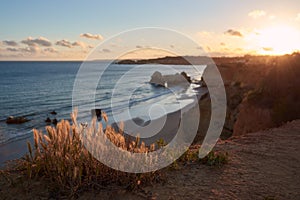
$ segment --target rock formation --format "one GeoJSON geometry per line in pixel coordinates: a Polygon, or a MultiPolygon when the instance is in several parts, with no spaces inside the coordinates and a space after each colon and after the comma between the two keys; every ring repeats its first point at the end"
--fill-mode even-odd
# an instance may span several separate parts
{"type": "Polygon", "coordinates": [[[53,110],[54,111],[50,112],[50,114],[55,115],[58,113],[53,110]]]}
{"type": "Polygon", "coordinates": [[[96,117],[98,121],[101,121],[102,119],[102,110],[100,109],[93,109],[91,110],[92,118],[96,117]]]}
{"type": "Polygon", "coordinates": [[[10,116],[6,119],[6,123],[9,124],[21,124],[29,121],[31,120],[26,119],[28,118],[22,117],[18,117],[10,116]]]}
{"type": "Polygon", "coordinates": [[[151,77],[150,83],[156,86],[168,87],[178,85],[184,85],[186,86],[190,84],[191,82],[191,78],[184,72],[183,72],[180,74],[176,73],[175,75],[162,75],[160,72],[156,71],[155,71],[151,77]]]}
{"type": "Polygon", "coordinates": [[[51,123],[52,122],[50,118],[48,116],[47,119],[44,121],[47,123],[51,123]]]}

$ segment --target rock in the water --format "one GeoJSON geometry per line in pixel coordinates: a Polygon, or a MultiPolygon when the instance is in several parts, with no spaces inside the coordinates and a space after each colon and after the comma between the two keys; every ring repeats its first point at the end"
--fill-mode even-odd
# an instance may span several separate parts
{"type": "Polygon", "coordinates": [[[185,73],[187,72],[182,72],[181,75],[182,76],[190,83],[192,82],[191,78],[185,73]]]}
{"type": "Polygon", "coordinates": [[[52,121],[52,124],[57,125],[58,121],[55,117],[52,121]]]}
{"type": "Polygon", "coordinates": [[[47,119],[44,121],[47,123],[51,123],[51,120],[48,116],[47,119]]]}
{"type": "Polygon", "coordinates": [[[49,114],[56,115],[57,114],[54,110],[49,114]]]}
{"type": "Polygon", "coordinates": [[[31,120],[26,119],[28,118],[22,117],[17,117],[9,116],[6,121],[7,124],[21,124],[29,121],[31,120]]]}
{"type": "Polygon", "coordinates": [[[157,71],[155,71],[151,77],[150,83],[155,85],[158,86],[165,86],[165,81],[161,73],[157,71]]]}
{"type": "Polygon", "coordinates": [[[93,109],[91,110],[92,118],[96,117],[98,121],[101,121],[102,119],[102,110],[100,109],[93,109]]]}
{"type": "Polygon", "coordinates": [[[163,75],[160,73],[161,72],[155,71],[151,77],[150,83],[155,85],[156,86],[161,86],[165,87],[177,85],[188,85],[192,82],[190,77],[184,72],[180,73],[182,74],[168,75],[163,75]]]}
{"type": "Polygon", "coordinates": [[[207,85],[202,76],[200,82],[201,87],[207,87],[207,85]]]}

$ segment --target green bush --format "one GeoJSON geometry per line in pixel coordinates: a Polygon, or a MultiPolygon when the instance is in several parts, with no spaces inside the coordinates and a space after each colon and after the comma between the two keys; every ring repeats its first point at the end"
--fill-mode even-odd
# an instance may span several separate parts
{"type": "Polygon", "coordinates": [[[221,166],[228,163],[228,154],[226,151],[225,153],[219,152],[211,151],[207,156],[200,160],[202,163],[210,166],[221,166]]]}

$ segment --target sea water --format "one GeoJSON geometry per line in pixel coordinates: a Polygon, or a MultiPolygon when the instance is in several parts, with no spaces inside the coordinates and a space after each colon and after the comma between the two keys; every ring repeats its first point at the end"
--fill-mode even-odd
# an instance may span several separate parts
{"type": "MultiPolygon", "coordinates": [[[[32,128],[42,129],[46,125],[45,120],[48,116],[51,119],[70,119],[70,114],[73,109],[72,105],[78,105],[83,108],[86,105],[92,105],[105,111],[108,115],[110,122],[124,120],[137,117],[146,120],[161,117],[161,115],[175,111],[191,103],[198,92],[197,87],[200,86],[192,84],[188,87],[179,86],[175,86],[171,88],[156,87],[148,83],[154,71],[159,71],[164,75],[185,72],[194,79],[200,79],[205,66],[177,65],[146,65],[142,66],[132,65],[120,65],[107,62],[95,62],[90,65],[91,71],[86,73],[85,80],[80,80],[89,84],[96,84],[96,91],[84,90],[79,94],[84,97],[93,94],[95,98],[91,101],[84,98],[80,101],[75,103],[71,101],[76,77],[83,62],[28,62],[0,62],[0,146],[6,145],[21,140],[32,137],[32,128]],[[10,116],[23,116],[31,121],[21,124],[6,124],[6,118],[10,116]],[[94,83],[88,74],[92,76],[99,76],[99,81],[94,83]],[[156,108],[163,110],[158,112],[152,112],[156,108]],[[51,114],[52,110],[56,112],[56,116],[51,114]],[[155,107],[152,105],[160,105],[155,107]]],[[[87,109],[79,110],[78,122],[87,122],[91,120],[90,106],[86,106],[87,109]]]]}

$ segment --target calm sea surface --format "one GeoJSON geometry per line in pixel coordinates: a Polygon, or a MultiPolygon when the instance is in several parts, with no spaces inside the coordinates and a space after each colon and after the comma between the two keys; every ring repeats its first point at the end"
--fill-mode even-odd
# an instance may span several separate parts
{"type": "MultiPolygon", "coordinates": [[[[0,62],[0,145],[6,145],[23,139],[32,137],[32,128],[37,128],[41,129],[46,125],[45,120],[48,117],[52,119],[70,119],[70,114],[72,111],[72,92],[76,76],[82,63],[80,62],[0,62]],[[31,120],[26,123],[17,125],[7,124],[5,121],[8,116],[23,116],[31,120]],[[57,113],[57,115],[50,114],[54,109],[57,113]]],[[[157,103],[163,106],[166,113],[180,109],[181,106],[191,103],[191,98],[197,91],[194,84],[187,88],[179,86],[170,89],[154,87],[148,83],[153,72],[158,70],[164,74],[173,74],[177,71],[179,73],[184,71],[195,78],[200,78],[204,68],[203,66],[197,66],[197,69],[191,66],[178,66],[150,65],[141,66],[129,65],[119,65],[113,64],[109,65],[105,62],[95,62],[90,64],[91,71],[85,74],[83,82],[88,83],[94,80],[89,75],[96,77],[99,72],[103,73],[97,85],[94,102],[88,101],[84,98],[74,104],[78,105],[87,105],[94,103],[97,108],[100,108],[107,112],[110,119],[112,119],[112,107],[117,119],[125,120],[129,118],[127,114],[129,109],[130,117],[139,117],[145,120],[149,119],[149,109],[153,103],[157,103]]],[[[89,121],[91,111],[88,109],[79,113],[79,121],[89,121]]],[[[80,93],[83,97],[94,92],[92,91],[83,89],[80,93]]],[[[161,112],[152,112],[152,118],[160,117],[161,112]]]]}

